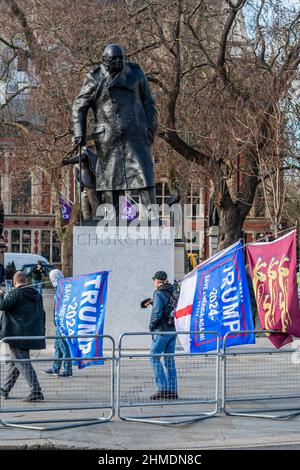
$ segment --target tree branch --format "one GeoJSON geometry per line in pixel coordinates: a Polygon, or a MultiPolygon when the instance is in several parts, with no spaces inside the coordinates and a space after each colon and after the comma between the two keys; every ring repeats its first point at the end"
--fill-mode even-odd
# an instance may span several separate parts
{"type": "Polygon", "coordinates": [[[164,92],[167,95],[171,92],[169,91],[161,80],[148,74],[146,75],[148,80],[149,81],[158,85],[164,92]]]}
{"type": "Polygon", "coordinates": [[[265,40],[264,36],[262,32],[262,28],[260,24],[260,18],[262,14],[263,9],[265,5],[265,0],[262,0],[261,3],[256,19],[256,29],[259,39],[260,44],[261,42],[261,50],[259,58],[262,65],[264,67],[269,70],[269,67],[265,60],[266,46],[265,40]]]}
{"type": "Polygon", "coordinates": [[[134,56],[146,50],[152,49],[155,48],[161,44],[161,42],[159,41],[155,41],[155,42],[145,45],[126,55],[127,58],[134,56]]]}
{"type": "Polygon", "coordinates": [[[27,46],[29,47],[29,53],[31,56],[35,56],[36,52],[39,48],[35,37],[31,28],[28,23],[26,16],[23,10],[21,9],[16,0],[6,0],[10,6],[12,14],[17,19],[23,30],[25,37],[27,46]]]}
{"type": "Polygon", "coordinates": [[[209,162],[209,156],[202,152],[194,148],[189,145],[181,138],[175,130],[171,129],[166,129],[158,133],[159,137],[166,141],[170,146],[187,160],[202,166],[206,168],[209,162]]]}
{"type": "Polygon", "coordinates": [[[0,109],[1,110],[3,110],[13,99],[24,91],[31,88],[35,88],[33,86],[27,85],[21,88],[16,92],[9,96],[9,98],[4,102],[6,103],[1,104],[0,109]]]}
{"type": "Polygon", "coordinates": [[[239,0],[236,6],[233,5],[231,1],[226,0],[231,10],[224,27],[221,37],[218,57],[217,60],[217,68],[222,79],[225,85],[229,84],[229,79],[228,74],[226,70],[225,64],[226,60],[226,52],[228,37],[235,19],[238,12],[244,5],[246,0],[239,0]]]}
{"type": "Polygon", "coordinates": [[[10,43],[7,41],[2,37],[0,37],[0,42],[1,42],[11,49],[13,50],[17,50],[21,48],[18,46],[16,46],[11,43],[10,43]]]}

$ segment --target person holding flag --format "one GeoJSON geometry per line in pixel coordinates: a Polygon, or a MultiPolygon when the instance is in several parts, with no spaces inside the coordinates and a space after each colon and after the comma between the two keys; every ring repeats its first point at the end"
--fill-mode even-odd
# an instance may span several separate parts
{"type": "MultiPolygon", "coordinates": [[[[57,325],[56,326],[56,337],[54,343],[54,349],[55,359],[51,368],[41,371],[45,374],[54,377],[70,377],[73,375],[72,370],[72,361],[68,360],[63,360],[70,358],[70,352],[69,347],[67,341],[63,338],[59,338],[61,334],[57,325]],[[62,363],[64,367],[64,371],[60,373],[62,363]]],[[[51,282],[54,288],[57,289],[58,280],[64,278],[63,274],[59,269],[54,269],[50,271],[49,276],[51,282]]],[[[55,313],[55,301],[54,303],[54,315],[55,313]]],[[[54,321],[55,324],[55,318],[54,321]]]]}
{"type": "Polygon", "coordinates": [[[103,333],[106,307],[107,289],[109,271],[101,271],[64,278],[57,279],[57,288],[55,304],[55,323],[60,334],[65,336],[70,351],[70,355],[73,359],[72,364],[80,369],[90,366],[102,365],[105,363],[103,357],[103,333]]]}
{"type": "Polygon", "coordinates": [[[174,400],[178,399],[177,388],[177,376],[175,362],[173,354],[174,354],[176,345],[176,335],[174,323],[169,321],[168,316],[168,312],[170,301],[174,288],[167,280],[167,273],[163,271],[158,271],[152,278],[156,289],[153,296],[152,309],[149,326],[149,330],[154,333],[152,338],[151,355],[150,360],[153,370],[155,380],[158,390],[149,398],[154,401],[169,399],[174,400]],[[162,354],[168,354],[164,358],[164,363],[166,370],[166,374],[160,360],[162,354]],[[155,332],[170,332],[175,331],[174,335],[155,334],[155,332]]]}

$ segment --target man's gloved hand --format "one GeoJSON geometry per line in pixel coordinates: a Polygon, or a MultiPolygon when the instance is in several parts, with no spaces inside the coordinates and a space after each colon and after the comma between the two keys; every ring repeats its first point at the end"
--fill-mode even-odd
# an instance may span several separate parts
{"type": "Polygon", "coordinates": [[[151,298],[146,298],[148,299],[143,299],[145,300],[141,301],[140,307],[145,309],[146,308],[150,305],[152,305],[153,302],[151,298]]]}
{"type": "Polygon", "coordinates": [[[75,143],[77,146],[81,146],[82,147],[86,145],[86,141],[85,137],[81,136],[80,137],[76,137],[75,139],[75,143]]]}

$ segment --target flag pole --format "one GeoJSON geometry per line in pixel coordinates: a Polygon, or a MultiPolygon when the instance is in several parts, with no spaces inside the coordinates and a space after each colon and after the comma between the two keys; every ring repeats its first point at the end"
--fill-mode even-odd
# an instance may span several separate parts
{"type": "Polygon", "coordinates": [[[79,207],[80,211],[79,220],[79,224],[81,227],[82,223],[82,196],[81,191],[82,181],[81,166],[82,156],[81,152],[82,148],[81,144],[79,144],[79,207]]]}
{"type": "MultiPolygon", "coordinates": [[[[252,242],[245,244],[244,244],[242,248],[244,248],[251,245],[258,243],[261,241],[265,240],[266,238],[270,236],[271,235],[265,235],[267,236],[263,237],[262,238],[252,242]]],[[[276,233],[278,234],[276,235],[282,234],[282,233],[294,230],[298,227],[295,226],[293,226],[276,233]]]]}
{"type": "MultiPolygon", "coordinates": [[[[193,270],[186,274],[180,279],[175,282],[176,285],[180,283],[187,277],[191,275],[200,267],[204,266],[208,261],[208,260],[213,261],[214,258],[221,255],[222,251],[225,251],[228,247],[224,249],[218,252],[217,252],[209,258],[205,260],[195,267],[193,270]]],[[[245,244],[242,246],[236,249],[236,251],[243,249],[244,249],[248,246],[250,246],[266,239],[269,235],[267,235],[258,240],[245,244]]],[[[297,226],[293,226],[276,233],[278,234],[277,235],[290,231],[298,229],[297,228],[297,226]]]]}

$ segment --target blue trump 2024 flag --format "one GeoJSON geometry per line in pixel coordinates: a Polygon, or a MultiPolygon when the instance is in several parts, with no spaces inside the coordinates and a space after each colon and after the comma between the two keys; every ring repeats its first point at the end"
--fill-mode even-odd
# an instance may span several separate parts
{"type": "MultiPolygon", "coordinates": [[[[208,351],[216,349],[217,345],[215,336],[211,335],[205,335],[204,331],[215,331],[219,333],[221,337],[221,348],[223,345],[223,339],[226,333],[233,331],[254,330],[248,283],[242,251],[242,241],[236,243],[216,256],[201,268],[201,264],[197,273],[196,289],[192,309],[190,331],[196,331],[200,333],[191,336],[190,352],[208,351]]],[[[255,343],[255,334],[240,333],[227,336],[226,346],[255,343]]]]}
{"type": "Polygon", "coordinates": [[[93,338],[91,336],[103,334],[106,305],[108,274],[110,274],[106,271],[61,279],[58,282],[56,294],[55,309],[55,321],[61,334],[67,336],[86,335],[86,338],[69,338],[67,339],[71,354],[71,357],[84,358],[83,360],[73,361],[80,369],[90,365],[102,364],[105,362],[101,359],[95,359],[103,357],[103,342],[102,337],[93,338]],[[92,361],[87,358],[94,358],[92,361]]]}

